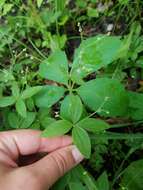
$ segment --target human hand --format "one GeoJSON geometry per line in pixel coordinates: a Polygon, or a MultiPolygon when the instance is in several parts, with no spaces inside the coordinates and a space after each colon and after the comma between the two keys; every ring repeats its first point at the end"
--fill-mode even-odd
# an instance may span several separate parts
{"type": "Polygon", "coordinates": [[[5,190],[46,190],[52,186],[55,182],[69,170],[76,165],[82,161],[83,157],[79,152],[75,146],[71,145],[72,143],[71,137],[67,136],[58,137],[54,138],[44,138],[40,137],[41,133],[40,131],[30,130],[18,130],[16,131],[9,131],[0,133],[0,189],[5,190]],[[23,156],[41,153],[43,152],[49,153],[49,154],[37,161],[31,164],[24,166],[19,167],[18,162],[19,156],[23,156]]]}

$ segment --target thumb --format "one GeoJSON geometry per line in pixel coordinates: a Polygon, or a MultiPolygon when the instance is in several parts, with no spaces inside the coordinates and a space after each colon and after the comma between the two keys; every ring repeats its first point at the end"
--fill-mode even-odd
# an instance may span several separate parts
{"type": "Polygon", "coordinates": [[[64,148],[58,149],[58,150],[51,153],[39,161],[29,166],[30,172],[32,172],[32,175],[36,176],[36,178],[39,177],[40,182],[43,187],[50,187],[62,176],[68,171],[72,168],[78,164],[82,161],[84,157],[83,156],[76,147],[77,146],[71,145],[73,146],[68,146],[64,148]]]}

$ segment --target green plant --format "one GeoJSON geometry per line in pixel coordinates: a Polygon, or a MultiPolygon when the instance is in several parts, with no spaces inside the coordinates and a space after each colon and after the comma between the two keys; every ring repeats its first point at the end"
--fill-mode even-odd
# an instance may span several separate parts
{"type": "MultiPolygon", "coordinates": [[[[20,116],[26,118],[26,107],[25,100],[34,96],[35,105],[40,108],[50,108],[63,97],[65,92],[69,94],[61,101],[60,114],[60,120],[52,122],[45,130],[43,133],[43,137],[49,137],[62,135],[68,132],[72,129],[72,136],[74,142],[85,157],[89,159],[91,152],[91,145],[89,136],[87,132],[100,133],[112,127],[105,122],[91,117],[97,114],[105,117],[128,117],[129,97],[127,92],[122,84],[116,79],[104,77],[94,79],[87,82],[83,80],[87,75],[106,67],[113,62],[115,62],[124,57],[123,50],[127,52],[129,47],[129,42],[122,40],[118,37],[112,36],[100,35],[88,39],[82,42],[79,48],[76,50],[72,66],[69,71],[68,61],[64,52],[60,50],[53,53],[40,64],[39,73],[40,76],[45,79],[55,81],[57,85],[51,85],[28,87],[21,93],[16,81],[11,83],[12,96],[7,96],[1,97],[0,103],[0,107],[6,107],[15,104],[16,110],[20,116]],[[85,105],[93,111],[90,115],[84,116],[85,105]]],[[[10,121],[13,116],[16,123],[20,119],[16,119],[16,113],[9,115],[10,121]]]]}
{"type": "Polygon", "coordinates": [[[119,59],[121,49],[123,48],[123,43],[118,37],[104,36],[98,36],[92,38],[82,42],[82,43],[75,53],[75,57],[69,73],[68,70],[68,62],[65,53],[61,51],[58,51],[54,53],[40,65],[39,73],[41,77],[63,84],[63,86],[56,87],[50,86],[45,87],[45,93],[41,92],[35,96],[35,101],[37,106],[42,107],[40,106],[49,107],[55,103],[62,97],[65,91],[69,93],[61,103],[60,114],[61,121],[56,121],[47,127],[43,133],[44,137],[50,137],[56,135],[62,135],[66,133],[72,129],[73,140],[84,156],[88,158],[90,157],[91,148],[90,139],[86,131],[97,133],[102,132],[106,129],[111,127],[103,121],[94,118],[90,118],[92,114],[86,117],[82,117],[83,107],[83,103],[93,110],[94,114],[97,113],[102,116],[121,116],[125,114],[127,110],[128,104],[128,97],[126,92],[123,86],[117,80],[108,78],[99,78],[85,83],[82,79],[91,73],[96,71],[101,68],[106,66],[114,61],[119,59]],[[80,84],[82,86],[75,88],[76,84],[80,84]],[[53,88],[57,88],[58,90],[55,94],[53,88]],[[47,97],[45,95],[47,87],[47,97]],[[52,97],[53,101],[50,105],[51,99],[52,97]],[[48,92],[48,89],[51,90],[51,92],[48,92]],[[62,94],[59,93],[63,90],[62,94]],[[58,94],[59,96],[57,100],[58,94]]]}
{"type": "Polygon", "coordinates": [[[61,179],[52,189],[59,190],[69,190],[76,189],[89,190],[132,189],[134,190],[141,189],[141,179],[142,173],[140,170],[142,161],[132,163],[135,158],[139,159],[143,158],[141,153],[143,136],[142,134],[143,112],[142,104],[143,100],[143,86],[142,82],[143,74],[143,39],[141,26],[142,22],[141,15],[142,1],[134,1],[120,0],[116,2],[111,1],[81,0],[72,1],[60,0],[53,0],[47,1],[41,0],[31,1],[9,0],[0,0],[0,38],[1,42],[0,47],[0,131],[15,129],[29,128],[42,130],[42,135],[49,138],[60,135],[67,134],[72,135],[74,144],[76,144],[83,155],[88,159],[61,179]],[[107,33],[107,27],[109,23],[113,24],[113,29],[107,33]],[[134,179],[129,184],[129,178],[134,179]]]}

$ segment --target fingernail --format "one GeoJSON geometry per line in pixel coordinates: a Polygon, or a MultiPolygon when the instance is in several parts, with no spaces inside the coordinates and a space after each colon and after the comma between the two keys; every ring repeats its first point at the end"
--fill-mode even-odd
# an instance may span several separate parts
{"type": "Polygon", "coordinates": [[[74,159],[76,163],[80,163],[84,158],[84,157],[80,152],[76,146],[74,145],[72,150],[72,154],[74,159]]]}

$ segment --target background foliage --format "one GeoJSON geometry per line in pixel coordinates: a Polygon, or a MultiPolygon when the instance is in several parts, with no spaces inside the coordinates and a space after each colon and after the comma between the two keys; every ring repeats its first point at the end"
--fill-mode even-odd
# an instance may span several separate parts
{"type": "Polygon", "coordinates": [[[72,135],[74,144],[76,144],[81,152],[87,159],[79,166],[64,176],[52,189],[55,190],[118,190],[142,190],[143,162],[142,158],[143,136],[142,132],[143,114],[143,43],[142,22],[143,2],[140,0],[118,0],[114,1],[108,0],[104,1],[96,0],[77,0],[73,1],[67,0],[29,0],[25,1],[19,0],[1,0],[0,3],[0,117],[0,131],[28,128],[42,130],[43,137],[51,137],[67,133],[72,135]]]}

